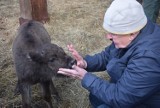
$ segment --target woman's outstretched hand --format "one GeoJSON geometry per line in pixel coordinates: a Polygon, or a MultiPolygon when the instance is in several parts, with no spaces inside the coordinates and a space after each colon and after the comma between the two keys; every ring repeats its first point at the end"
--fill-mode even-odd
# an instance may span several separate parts
{"type": "Polygon", "coordinates": [[[86,62],[83,58],[81,55],[80,57],[80,55],[75,49],[72,44],[68,45],[67,44],[68,49],[71,53],[74,58],[77,62],[77,66],[78,66],[85,69],[87,67],[87,63],[86,62]]]}
{"type": "Polygon", "coordinates": [[[80,80],[83,79],[84,75],[88,72],[86,70],[82,68],[75,65],[74,66],[73,64],[72,69],[60,68],[58,72],[60,74],[62,74],[73,78],[80,79],[80,80]]]}

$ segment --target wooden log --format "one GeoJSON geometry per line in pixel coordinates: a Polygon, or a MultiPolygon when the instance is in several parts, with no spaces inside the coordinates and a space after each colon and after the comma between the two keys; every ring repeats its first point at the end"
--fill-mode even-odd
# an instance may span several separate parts
{"type": "Polygon", "coordinates": [[[19,0],[20,8],[20,16],[19,20],[20,24],[21,24],[27,21],[28,20],[32,20],[32,10],[30,0],[19,0]]]}
{"type": "Polygon", "coordinates": [[[49,18],[47,8],[47,0],[31,0],[32,13],[32,17],[33,19],[41,22],[45,22],[49,21],[49,18]]]}
{"type": "Polygon", "coordinates": [[[47,0],[19,0],[20,6],[20,16],[19,20],[20,24],[21,24],[29,20],[34,20],[44,23],[48,21],[49,21],[49,17],[47,9],[47,0]]]}

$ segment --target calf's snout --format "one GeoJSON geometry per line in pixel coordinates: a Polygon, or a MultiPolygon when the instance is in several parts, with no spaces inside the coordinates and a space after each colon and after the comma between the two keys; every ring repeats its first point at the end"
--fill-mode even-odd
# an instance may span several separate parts
{"type": "Polygon", "coordinates": [[[73,60],[71,60],[69,64],[69,68],[72,69],[72,66],[77,64],[77,62],[74,58],[73,60]]]}

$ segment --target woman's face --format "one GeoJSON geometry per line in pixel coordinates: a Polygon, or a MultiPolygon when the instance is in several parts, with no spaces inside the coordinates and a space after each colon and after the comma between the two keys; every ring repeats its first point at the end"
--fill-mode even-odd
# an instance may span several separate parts
{"type": "Polygon", "coordinates": [[[123,35],[109,33],[106,35],[106,38],[114,42],[116,48],[126,48],[132,41],[137,35],[138,33],[129,34],[123,35]]]}

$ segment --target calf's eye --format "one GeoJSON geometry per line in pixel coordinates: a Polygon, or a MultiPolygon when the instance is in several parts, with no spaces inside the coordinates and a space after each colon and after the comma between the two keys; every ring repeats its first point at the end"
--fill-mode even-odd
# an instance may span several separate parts
{"type": "Polygon", "coordinates": [[[54,62],[55,60],[55,58],[51,58],[50,60],[49,58],[49,62],[54,62]]]}

